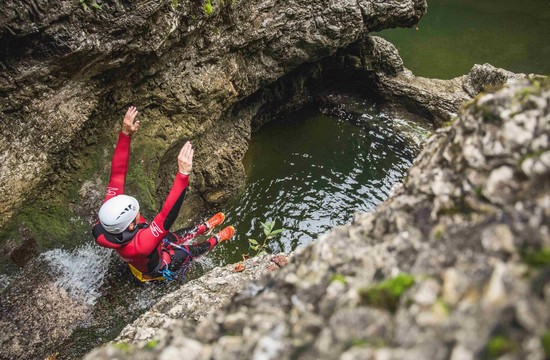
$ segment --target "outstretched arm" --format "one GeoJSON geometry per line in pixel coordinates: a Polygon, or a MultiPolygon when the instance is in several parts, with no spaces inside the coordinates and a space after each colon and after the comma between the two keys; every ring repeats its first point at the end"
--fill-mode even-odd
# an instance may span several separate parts
{"type": "Polygon", "coordinates": [[[108,185],[104,202],[117,195],[124,193],[124,188],[125,178],[128,168],[130,145],[131,135],[135,133],[139,128],[140,122],[135,120],[138,113],[137,109],[132,106],[127,111],[123,120],[122,129],[120,133],[112,160],[110,180],[108,185]]]}
{"type": "Polygon", "coordinates": [[[150,254],[158,245],[166,235],[178,216],[180,210],[184,199],[188,184],[188,177],[192,169],[192,162],[194,151],[190,142],[186,142],[180,151],[178,158],[178,171],[171,190],[166,200],[160,213],[154,218],[149,227],[140,232],[136,241],[136,246],[139,252],[145,255],[150,254]]]}

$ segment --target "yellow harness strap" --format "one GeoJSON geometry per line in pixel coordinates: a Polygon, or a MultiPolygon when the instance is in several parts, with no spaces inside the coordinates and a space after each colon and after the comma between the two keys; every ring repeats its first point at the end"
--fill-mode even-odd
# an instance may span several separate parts
{"type": "Polygon", "coordinates": [[[154,277],[146,275],[145,275],[133,266],[132,265],[128,263],[128,265],[132,273],[139,281],[144,282],[152,281],[157,280],[165,280],[165,278],[163,276],[159,277],[154,277]]]}

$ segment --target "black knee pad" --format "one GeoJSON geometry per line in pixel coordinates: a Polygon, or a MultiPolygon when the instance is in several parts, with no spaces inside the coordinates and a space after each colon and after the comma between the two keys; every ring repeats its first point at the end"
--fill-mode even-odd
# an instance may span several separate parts
{"type": "Polygon", "coordinates": [[[171,258],[171,260],[169,266],[168,265],[169,270],[174,272],[179,270],[182,266],[182,265],[191,260],[188,254],[183,250],[178,248],[174,248],[170,258],[171,258]]]}

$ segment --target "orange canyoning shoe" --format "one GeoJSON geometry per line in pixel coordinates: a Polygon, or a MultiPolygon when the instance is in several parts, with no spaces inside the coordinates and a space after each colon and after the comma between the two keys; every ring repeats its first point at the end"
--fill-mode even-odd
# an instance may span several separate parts
{"type": "Polygon", "coordinates": [[[218,243],[228,240],[233,236],[235,232],[235,228],[232,226],[228,226],[216,234],[216,238],[218,239],[218,243]]]}
{"type": "Polygon", "coordinates": [[[225,217],[225,216],[223,212],[218,212],[205,222],[205,224],[209,230],[216,226],[220,224],[224,221],[225,217]]]}

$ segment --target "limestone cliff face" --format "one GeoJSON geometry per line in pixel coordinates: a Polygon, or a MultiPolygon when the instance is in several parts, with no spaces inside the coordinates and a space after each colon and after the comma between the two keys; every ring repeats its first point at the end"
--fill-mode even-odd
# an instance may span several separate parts
{"type": "MultiPolygon", "coordinates": [[[[264,279],[250,284],[232,297],[231,302],[198,324],[184,319],[172,322],[155,334],[153,343],[138,342],[124,349],[111,345],[94,350],[85,359],[147,359],[185,357],[191,359],[281,358],[320,359],[420,358],[449,359],[497,358],[504,355],[511,359],[542,359],[548,356],[550,317],[550,285],[548,267],[550,196],[548,180],[550,173],[550,82],[523,81],[480,95],[462,110],[453,125],[434,132],[411,169],[401,189],[373,213],[358,214],[353,223],[333,230],[297,253],[288,266],[264,279]]],[[[150,339],[133,337],[130,329],[119,339],[131,342],[150,339]]]]}
{"type": "MultiPolygon", "coordinates": [[[[62,192],[65,171],[79,171],[83,152],[101,154],[112,142],[113,133],[126,107],[132,104],[140,108],[143,126],[135,142],[136,148],[148,149],[141,154],[144,176],[166,182],[162,168],[171,163],[171,147],[177,147],[185,139],[192,138],[197,144],[194,199],[214,203],[224,198],[242,182],[243,172],[241,161],[250,133],[249,122],[228,116],[234,104],[302,64],[330,54],[370,31],[415,24],[426,10],[426,0],[364,1],[237,1],[215,2],[213,15],[207,16],[200,1],[144,1],[102,3],[99,10],[92,6],[96,2],[65,0],[54,3],[42,0],[25,1],[11,0],[3,4],[0,16],[0,40],[2,72],[0,76],[0,226],[4,225],[26,199],[35,199],[45,191],[62,192]]],[[[91,178],[80,178],[80,184],[91,178]]]]}

